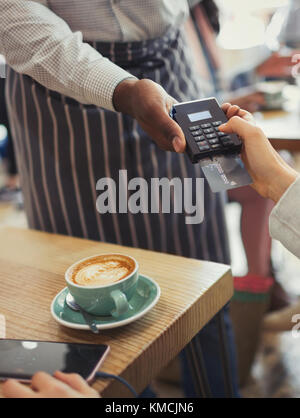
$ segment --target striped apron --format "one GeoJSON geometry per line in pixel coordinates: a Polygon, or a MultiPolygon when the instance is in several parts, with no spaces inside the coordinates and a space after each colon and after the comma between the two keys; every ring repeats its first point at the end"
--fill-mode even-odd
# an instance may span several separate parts
{"type": "MultiPolygon", "coordinates": [[[[128,179],[142,177],[149,185],[152,178],[202,178],[201,166],[191,164],[186,155],[162,151],[155,144],[131,117],[90,105],[83,105],[72,99],[45,88],[31,78],[8,69],[6,89],[8,107],[24,197],[25,209],[30,228],[50,232],[140,248],[229,264],[230,260],[224,214],[224,195],[213,194],[205,182],[205,215],[202,224],[186,225],[184,213],[114,213],[98,214],[96,207],[97,194],[96,183],[101,178],[113,178],[118,185],[119,170],[127,170],[128,179]]],[[[195,71],[193,60],[182,30],[171,30],[159,39],[128,43],[107,43],[97,42],[91,43],[100,53],[139,78],[148,78],[162,85],[167,92],[180,102],[200,98],[202,94],[201,80],[195,71]]]]}

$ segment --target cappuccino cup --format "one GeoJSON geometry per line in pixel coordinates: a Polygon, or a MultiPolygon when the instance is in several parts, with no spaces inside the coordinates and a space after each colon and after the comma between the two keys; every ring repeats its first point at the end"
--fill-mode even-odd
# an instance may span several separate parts
{"type": "Polygon", "coordinates": [[[68,268],[65,274],[65,278],[69,291],[79,306],[84,310],[94,315],[105,316],[111,315],[115,317],[118,317],[126,313],[130,308],[129,301],[135,292],[139,274],[139,267],[137,261],[132,257],[126,255],[110,253],[108,254],[101,254],[79,260],[68,268]]]}

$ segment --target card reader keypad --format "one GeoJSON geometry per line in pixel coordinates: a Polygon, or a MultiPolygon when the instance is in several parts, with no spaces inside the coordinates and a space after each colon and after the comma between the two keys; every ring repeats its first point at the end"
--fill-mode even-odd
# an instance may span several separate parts
{"type": "Polygon", "coordinates": [[[204,159],[213,157],[217,155],[228,154],[238,154],[241,152],[242,142],[235,133],[227,134],[219,131],[219,126],[229,121],[215,98],[208,98],[182,103],[178,103],[174,104],[171,110],[170,115],[180,126],[186,138],[186,152],[193,164],[197,163],[204,159]]]}
{"type": "Polygon", "coordinates": [[[218,127],[224,123],[221,121],[215,121],[215,122],[198,125],[190,126],[189,129],[190,133],[197,144],[200,152],[206,152],[210,150],[219,150],[227,148],[235,144],[231,140],[230,136],[229,136],[224,133],[219,131],[218,127]]]}

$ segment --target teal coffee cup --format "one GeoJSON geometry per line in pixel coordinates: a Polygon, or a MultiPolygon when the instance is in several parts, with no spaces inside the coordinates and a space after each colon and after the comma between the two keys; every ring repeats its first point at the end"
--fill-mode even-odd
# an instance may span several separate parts
{"type": "Polygon", "coordinates": [[[136,291],[136,287],[139,275],[139,267],[137,261],[132,257],[126,255],[109,253],[97,255],[80,260],[69,267],[65,274],[65,278],[69,291],[79,306],[84,310],[94,315],[119,317],[127,312],[130,308],[129,301],[136,291]]]}

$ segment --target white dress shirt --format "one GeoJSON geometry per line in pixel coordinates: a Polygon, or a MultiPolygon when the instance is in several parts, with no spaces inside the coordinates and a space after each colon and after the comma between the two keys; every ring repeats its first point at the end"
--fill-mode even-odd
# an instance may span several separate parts
{"type": "Polygon", "coordinates": [[[270,217],[270,233],[273,238],[280,241],[285,247],[295,255],[300,258],[300,176],[288,189],[274,208],[270,217]]]}
{"type": "Polygon", "coordinates": [[[132,76],[104,57],[83,40],[94,41],[137,41],[159,37],[165,33],[170,26],[180,26],[188,16],[189,8],[200,0],[60,0],[0,0],[0,54],[4,55],[8,65],[18,72],[28,75],[46,87],[73,98],[82,103],[87,103],[114,110],[112,100],[114,89],[123,80],[132,76]]]}

